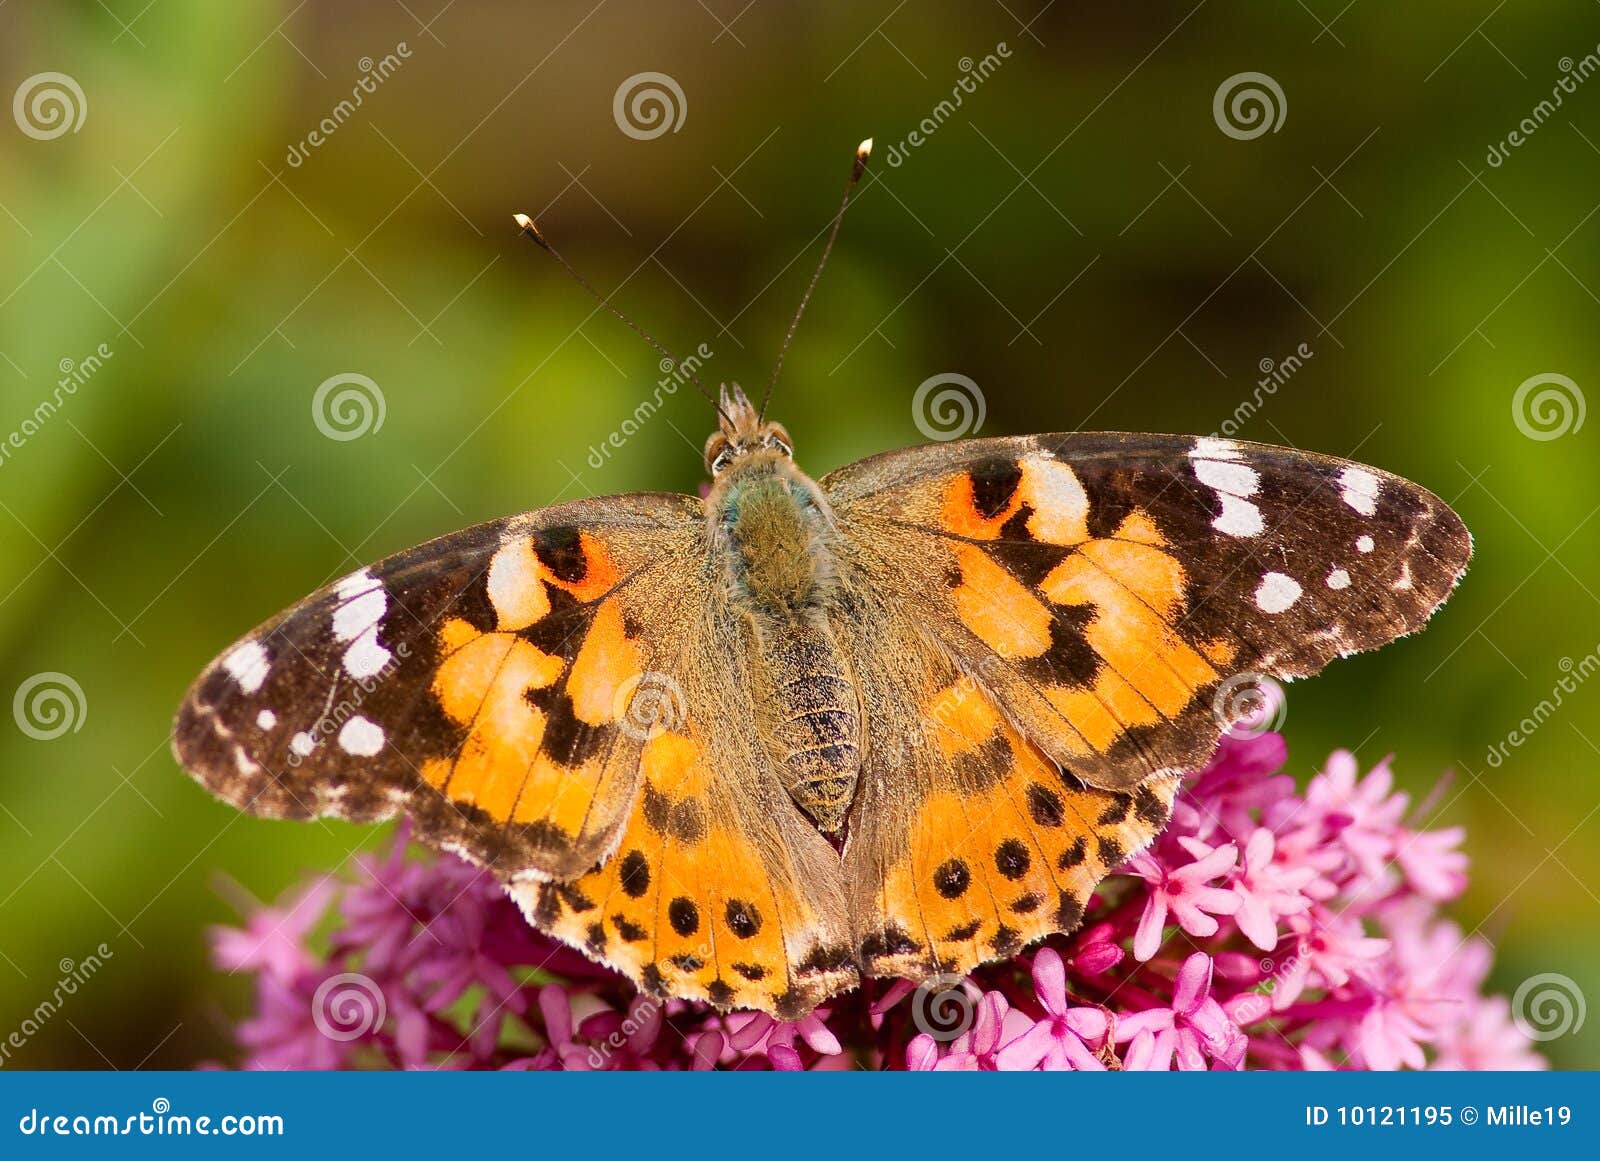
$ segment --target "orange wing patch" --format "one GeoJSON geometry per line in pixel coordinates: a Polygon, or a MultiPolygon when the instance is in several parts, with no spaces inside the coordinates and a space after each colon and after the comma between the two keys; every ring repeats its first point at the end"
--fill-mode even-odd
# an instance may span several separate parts
{"type": "Polygon", "coordinates": [[[953,544],[956,581],[949,597],[956,619],[1003,660],[1041,662],[1030,674],[1039,693],[1064,721],[1061,757],[1101,756],[1134,729],[1173,720],[1220,676],[1215,662],[1231,660],[1227,641],[1190,644],[1177,629],[1186,614],[1188,575],[1149,513],[1137,507],[1127,512],[1107,536],[1090,533],[1091,503],[1073,467],[1041,453],[952,476],[942,487],[940,530],[968,542],[953,544]],[[1017,551],[1034,553],[1019,571],[1017,551]]]}
{"type": "Polygon", "coordinates": [[[513,892],[537,925],[624,973],[649,993],[705,1000],[721,1007],[749,1007],[792,1019],[857,979],[846,948],[830,949],[818,940],[819,915],[796,885],[795,870],[783,860],[781,842],[756,845],[762,835],[728,814],[725,793],[719,794],[700,743],[687,733],[667,730],[646,741],[641,755],[642,787],[614,855],[604,865],[568,884],[526,884],[513,892]]]}
{"type": "Polygon", "coordinates": [[[1045,687],[1044,695],[1096,751],[1103,752],[1132,727],[1151,725],[1177,717],[1193,700],[1197,691],[1217,680],[1219,675],[1205,654],[1188,644],[1175,627],[1185,610],[1187,576],[1179,559],[1164,547],[1148,516],[1137,510],[1126,517],[1113,536],[1084,543],[1041,581],[1039,588],[1054,605],[1092,607],[1083,639],[1103,663],[1089,688],[1045,687]]]}
{"type": "Polygon", "coordinates": [[[507,537],[491,558],[484,579],[489,618],[447,618],[438,630],[438,661],[430,685],[431,696],[455,732],[455,747],[421,759],[420,776],[478,828],[518,834],[542,875],[573,876],[591,867],[618,832],[637,788],[637,740],[624,735],[616,725],[644,662],[616,589],[622,574],[613,555],[596,535],[580,531],[567,535],[533,534],[507,537]],[[493,630],[478,627],[492,617],[493,630]]]}

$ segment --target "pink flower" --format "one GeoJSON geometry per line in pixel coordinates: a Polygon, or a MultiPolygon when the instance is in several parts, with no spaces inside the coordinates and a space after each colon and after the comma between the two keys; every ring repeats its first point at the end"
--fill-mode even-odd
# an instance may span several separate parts
{"type": "Polygon", "coordinates": [[[1118,1043],[1132,1041],[1123,1062],[1127,1070],[1169,1071],[1175,1059],[1180,1070],[1206,1070],[1208,1057],[1218,1070],[1236,1070],[1242,1066],[1249,1042],[1211,995],[1212,961],[1204,952],[1196,952],[1186,959],[1177,976],[1176,987],[1170,1007],[1152,1007],[1118,1019],[1114,1037],[1118,1043]]]}
{"type": "Polygon", "coordinates": [[[1306,793],[1306,805],[1336,837],[1338,842],[1354,859],[1363,876],[1372,880],[1380,879],[1386,863],[1395,849],[1396,830],[1409,802],[1405,794],[1391,795],[1393,777],[1387,760],[1380,763],[1363,779],[1354,755],[1346,751],[1337,751],[1328,759],[1323,772],[1311,780],[1306,793]]]}
{"type": "Polygon", "coordinates": [[[1068,1004],[1065,967],[1060,956],[1048,947],[1036,953],[1032,967],[1035,993],[1047,1016],[1001,1047],[995,1058],[999,1070],[1104,1070],[1105,1066],[1095,1053],[1106,1045],[1110,1024],[1103,1008],[1073,1007],[1068,1004]]]}
{"type": "Polygon", "coordinates": [[[1149,960],[1160,947],[1169,911],[1184,931],[1193,936],[1204,938],[1217,934],[1219,925],[1215,915],[1231,915],[1238,910],[1241,900],[1234,892],[1209,885],[1212,881],[1228,873],[1237,861],[1238,849],[1231,843],[1213,850],[1194,839],[1179,839],[1195,860],[1175,867],[1164,864],[1148,853],[1134,856],[1125,865],[1149,884],[1148,894],[1133,942],[1134,956],[1140,960],[1149,960]]]}
{"type": "Polygon", "coordinates": [[[1270,952],[1279,940],[1278,920],[1305,912],[1313,903],[1303,892],[1319,875],[1313,866],[1290,866],[1276,859],[1276,841],[1273,831],[1258,827],[1250,836],[1245,848],[1243,865],[1233,888],[1240,901],[1233,918],[1244,935],[1259,949],[1270,952]]]}
{"type": "Polygon", "coordinates": [[[234,1030],[244,1068],[408,1068],[555,1070],[809,1070],[869,1067],[920,1070],[1202,1069],[1531,1068],[1544,1064],[1501,996],[1485,995],[1493,949],[1443,916],[1440,904],[1461,894],[1468,869],[1460,827],[1431,828],[1412,818],[1385,762],[1363,777],[1352,755],[1336,753],[1301,795],[1287,774],[1281,737],[1225,738],[1214,759],[1179,791],[1166,832],[1085,900],[1081,930],[1036,944],[1025,959],[981,965],[962,981],[967,1022],[947,1044],[925,1032],[927,993],[914,981],[872,981],[796,1021],[640,994],[624,977],[531,928],[492,876],[449,856],[412,851],[403,825],[388,853],[363,857],[352,881],[324,877],[247,914],[242,928],[211,932],[212,956],[221,969],[255,976],[254,1010],[234,1030]],[[383,999],[383,1014],[348,1040],[316,1009],[319,986],[353,974],[383,999]],[[1169,922],[1183,931],[1184,952],[1161,953],[1169,922]]]}
{"type": "Polygon", "coordinates": [[[337,885],[323,876],[287,893],[279,904],[260,906],[247,917],[244,929],[217,927],[209,931],[213,963],[229,972],[258,971],[287,983],[315,967],[316,960],[305,943],[306,934],[321,920],[337,885]]]}
{"type": "Polygon", "coordinates": [[[997,1071],[1001,1069],[1000,1051],[1003,1044],[1021,1033],[1028,1023],[1021,1014],[1012,1011],[1004,996],[995,991],[979,995],[972,1010],[973,1020],[970,1028],[953,1039],[944,1055],[938,1055],[936,1038],[924,1032],[913,1039],[907,1050],[907,1064],[913,1070],[964,1071],[997,1071]]]}
{"type": "Polygon", "coordinates": [[[1427,899],[1438,901],[1450,900],[1460,895],[1466,886],[1467,855],[1456,849],[1465,837],[1465,828],[1453,827],[1434,831],[1397,830],[1395,837],[1396,849],[1394,858],[1410,886],[1427,899]]]}

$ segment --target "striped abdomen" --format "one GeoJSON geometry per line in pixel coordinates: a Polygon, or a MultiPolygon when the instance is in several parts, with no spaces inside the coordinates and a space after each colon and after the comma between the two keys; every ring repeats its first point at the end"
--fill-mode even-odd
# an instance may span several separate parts
{"type": "Polygon", "coordinates": [[[790,795],[824,833],[837,833],[843,826],[856,789],[860,758],[860,711],[856,689],[826,621],[818,613],[763,635],[763,651],[769,674],[769,696],[765,710],[768,744],[790,795]]]}

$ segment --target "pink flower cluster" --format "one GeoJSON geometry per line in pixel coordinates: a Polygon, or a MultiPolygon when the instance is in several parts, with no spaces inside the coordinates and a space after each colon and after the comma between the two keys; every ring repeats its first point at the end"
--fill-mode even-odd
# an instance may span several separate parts
{"type": "Polygon", "coordinates": [[[1513,1021],[1507,999],[1483,993],[1491,949],[1439,914],[1466,886],[1461,828],[1427,829],[1408,819],[1409,796],[1395,791],[1387,761],[1362,775],[1352,754],[1337,752],[1300,794],[1287,773],[1284,740],[1269,733],[1225,740],[1211,764],[1185,783],[1166,832],[1100,886],[1077,933],[1044,941],[1014,961],[984,967],[942,994],[901,982],[874,981],[796,1023],[640,995],[620,976],[532,930],[490,877],[452,858],[410,853],[405,832],[387,856],[364,860],[355,881],[318,880],[212,936],[217,966],[256,977],[256,1011],[235,1029],[246,1068],[778,1069],[877,1068],[924,1070],[1541,1068],[1545,1063],[1513,1021]]]}

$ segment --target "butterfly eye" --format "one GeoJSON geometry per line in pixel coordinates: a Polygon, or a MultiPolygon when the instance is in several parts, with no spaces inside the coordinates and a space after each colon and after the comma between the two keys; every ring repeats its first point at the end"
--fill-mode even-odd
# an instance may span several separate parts
{"type": "Polygon", "coordinates": [[[711,464],[711,471],[713,476],[718,475],[730,465],[735,457],[735,453],[733,447],[726,447],[716,455],[711,464]]]}
{"type": "Polygon", "coordinates": [[[775,434],[769,434],[765,441],[766,446],[776,449],[786,457],[793,458],[793,449],[791,444],[781,437],[775,434]]]}

